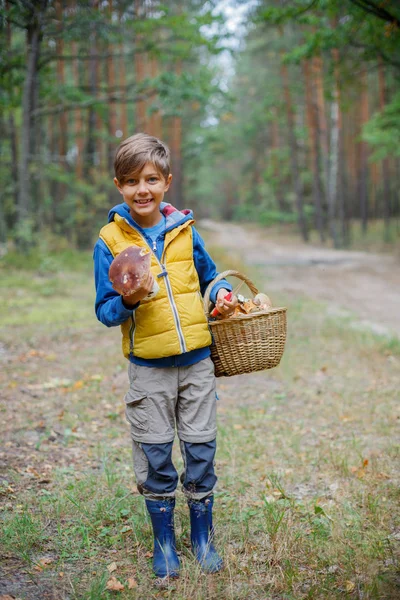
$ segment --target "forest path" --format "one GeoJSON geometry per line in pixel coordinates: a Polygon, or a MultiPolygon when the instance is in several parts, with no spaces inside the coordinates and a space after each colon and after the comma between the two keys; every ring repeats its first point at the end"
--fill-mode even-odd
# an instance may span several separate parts
{"type": "Polygon", "coordinates": [[[337,250],[294,240],[261,227],[202,220],[197,222],[209,245],[223,247],[232,260],[259,269],[268,282],[268,289],[263,289],[266,293],[285,292],[292,296],[302,295],[327,302],[331,313],[340,317],[353,316],[353,327],[368,329],[379,334],[400,336],[400,258],[391,255],[345,250],[337,250]]]}

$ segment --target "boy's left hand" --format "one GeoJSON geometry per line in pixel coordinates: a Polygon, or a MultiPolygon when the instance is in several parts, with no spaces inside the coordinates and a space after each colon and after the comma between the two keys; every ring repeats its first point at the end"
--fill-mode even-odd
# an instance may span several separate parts
{"type": "Polygon", "coordinates": [[[229,291],[224,288],[222,288],[218,291],[217,295],[215,307],[216,307],[221,316],[226,317],[230,315],[234,312],[235,308],[239,304],[236,295],[232,296],[231,300],[227,301],[224,297],[228,295],[229,291]]]}

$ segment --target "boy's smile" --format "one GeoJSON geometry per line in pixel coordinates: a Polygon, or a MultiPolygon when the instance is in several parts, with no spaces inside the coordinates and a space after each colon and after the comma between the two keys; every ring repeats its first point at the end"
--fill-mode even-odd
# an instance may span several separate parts
{"type": "Polygon", "coordinates": [[[151,227],[157,224],[161,217],[159,207],[164,197],[165,192],[168,190],[172,179],[171,173],[166,180],[151,162],[145,164],[145,165],[140,173],[133,173],[126,177],[122,184],[114,177],[114,183],[122,195],[125,202],[129,207],[131,216],[140,227],[151,227]]]}

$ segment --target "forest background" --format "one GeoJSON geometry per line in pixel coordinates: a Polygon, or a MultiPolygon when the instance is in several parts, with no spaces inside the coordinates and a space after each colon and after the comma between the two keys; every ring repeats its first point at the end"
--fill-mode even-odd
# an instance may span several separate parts
{"type": "Polygon", "coordinates": [[[400,146],[400,7],[393,1],[380,2],[367,0],[221,1],[176,0],[171,2],[110,0],[37,0],[2,0],[0,4],[1,34],[1,128],[0,139],[1,167],[0,240],[2,247],[26,251],[39,243],[51,250],[65,247],[90,248],[110,206],[120,200],[112,182],[114,151],[121,140],[139,130],[164,138],[171,146],[174,183],[168,199],[179,208],[194,208],[196,216],[254,221],[261,224],[294,223],[304,241],[315,235],[339,248],[351,244],[354,223],[365,234],[372,219],[381,221],[382,239],[392,242],[399,230],[400,146]]]}

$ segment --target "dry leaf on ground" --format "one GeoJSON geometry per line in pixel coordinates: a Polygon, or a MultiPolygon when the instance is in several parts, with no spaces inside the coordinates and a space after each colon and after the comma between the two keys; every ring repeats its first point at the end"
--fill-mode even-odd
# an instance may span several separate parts
{"type": "Polygon", "coordinates": [[[128,589],[132,589],[136,587],[137,587],[138,584],[136,580],[132,577],[130,579],[129,577],[127,581],[128,585],[128,589]]]}
{"type": "Polygon", "coordinates": [[[107,590],[111,591],[115,591],[119,592],[124,590],[124,585],[118,581],[115,577],[111,577],[107,582],[106,586],[107,590]]]}
{"type": "Polygon", "coordinates": [[[39,571],[41,571],[48,566],[54,562],[54,559],[49,557],[44,557],[39,560],[34,567],[34,570],[39,571]]]}
{"type": "Polygon", "coordinates": [[[110,574],[116,570],[117,570],[117,563],[115,562],[113,562],[108,565],[107,564],[107,569],[110,574]]]}

